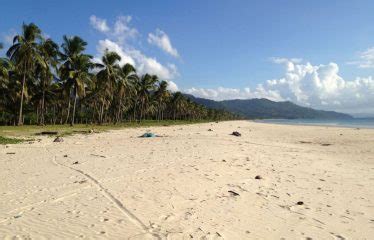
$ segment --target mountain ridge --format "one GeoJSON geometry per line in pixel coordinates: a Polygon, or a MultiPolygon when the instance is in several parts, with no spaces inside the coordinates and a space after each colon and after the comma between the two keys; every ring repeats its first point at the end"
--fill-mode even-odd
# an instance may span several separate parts
{"type": "Polygon", "coordinates": [[[264,98],[242,99],[225,100],[219,101],[196,97],[190,94],[183,94],[192,101],[203,105],[209,108],[225,110],[249,119],[320,119],[342,119],[353,118],[351,115],[334,111],[319,110],[307,107],[300,106],[292,102],[288,101],[277,102],[264,98]]]}

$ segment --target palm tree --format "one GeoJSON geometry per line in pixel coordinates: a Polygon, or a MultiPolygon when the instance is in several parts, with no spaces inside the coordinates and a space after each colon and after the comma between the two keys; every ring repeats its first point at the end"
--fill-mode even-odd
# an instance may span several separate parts
{"type": "Polygon", "coordinates": [[[19,110],[18,125],[23,125],[23,105],[26,80],[27,75],[31,76],[30,75],[34,70],[35,64],[45,65],[40,55],[38,44],[38,42],[41,38],[41,31],[35,24],[32,23],[28,24],[23,24],[22,29],[22,34],[14,36],[13,44],[7,52],[7,55],[21,73],[22,79],[21,97],[19,110]]]}
{"type": "Polygon", "coordinates": [[[170,92],[167,90],[168,82],[164,81],[161,81],[159,84],[157,89],[155,93],[155,96],[157,103],[158,106],[157,117],[158,120],[162,120],[163,118],[163,113],[166,106],[166,101],[170,96],[170,92]]]}
{"type": "Polygon", "coordinates": [[[158,80],[157,75],[152,75],[146,74],[141,77],[140,81],[138,81],[138,96],[140,103],[140,113],[139,122],[143,119],[146,108],[148,103],[150,99],[150,91],[153,91],[155,88],[155,84],[158,80]]]}
{"type": "Polygon", "coordinates": [[[121,76],[118,81],[118,88],[117,86],[118,92],[118,101],[117,118],[116,116],[117,122],[121,120],[121,118],[122,106],[125,95],[133,95],[135,99],[136,91],[134,85],[138,82],[139,78],[137,74],[136,75],[136,70],[131,64],[127,63],[121,69],[121,76]]]}
{"type": "Polygon", "coordinates": [[[45,110],[45,105],[46,91],[48,95],[53,94],[51,87],[53,87],[52,82],[54,78],[53,72],[57,71],[58,58],[59,50],[58,45],[50,39],[46,39],[48,40],[43,40],[39,47],[42,58],[46,67],[45,68],[41,67],[39,69],[40,76],[39,83],[39,92],[41,92],[41,115],[40,124],[44,126],[45,116],[44,118],[45,110]]]}
{"type": "Polygon", "coordinates": [[[117,53],[106,50],[102,58],[103,64],[97,64],[97,67],[102,69],[96,75],[98,82],[98,88],[100,92],[101,100],[101,107],[99,120],[101,124],[103,120],[104,105],[107,101],[109,102],[113,99],[114,91],[117,82],[120,77],[121,69],[118,63],[121,59],[121,58],[117,53]]]}
{"type": "Polygon", "coordinates": [[[63,38],[63,43],[62,45],[63,53],[61,53],[61,58],[63,62],[59,70],[61,78],[64,82],[65,89],[68,93],[68,108],[66,121],[68,121],[70,110],[70,96],[73,91],[73,112],[71,120],[71,125],[74,125],[75,117],[76,104],[78,96],[82,97],[84,95],[85,85],[90,79],[90,75],[89,70],[95,66],[91,62],[92,56],[83,53],[87,45],[87,44],[84,40],[77,36],[71,37],[67,37],[66,34],[63,38]]]}

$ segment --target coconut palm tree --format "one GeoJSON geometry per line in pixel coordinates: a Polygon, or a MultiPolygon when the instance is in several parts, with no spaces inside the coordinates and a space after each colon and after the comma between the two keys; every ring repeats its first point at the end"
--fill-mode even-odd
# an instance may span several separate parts
{"type": "Polygon", "coordinates": [[[121,114],[123,106],[123,102],[126,95],[130,96],[131,94],[135,99],[136,97],[136,88],[133,86],[138,82],[139,78],[137,74],[136,75],[136,70],[131,64],[127,63],[121,69],[121,76],[118,80],[117,92],[118,102],[117,116],[116,117],[117,122],[121,120],[121,114]]]}
{"type": "Polygon", "coordinates": [[[98,82],[97,82],[100,93],[101,104],[100,117],[99,121],[102,123],[103,119],[104,106],[106,102],[110,103],[113,99],[114,91],[121,74],[121,69],[118,63],[121,59],[121,58],[117,53],[106,50],[102,58],[102,64],[97,64],[97,68],[101,69],[96,75],[98,82]]]}
{"type": "Polygon", "coordinates": [[[140,103],[140,113],[139,120],[140,122],[143,118],[146,111],[146,108],[148,103],[150,99],[151,93],[155,88],[155,84],[158,80],[157,75],[152,75],[146,74],[141,77],[140,81],[138,81],[138,99],[140,103]]]}
{"type": "Polygon", "coordinates": [[[70,112],[70,100],[71,94],[73,97],[73,112],[71,120],[71,125],[74,125],[75,118],[75,114],[77,98],[84,96],[85,84],[90,81],[90,75],[89,70],[95,66],[91,63],[92,56],[83,53],[88,43],[86,42],[78,36],[68,37],[65,35],[63,38],[63,43],[61,46],[63,51],[60,55],[63,62],[59,70],[61,79],[64,81],[64,85],[65,89],[68,93],[68,108],[66,121],[68,121],[70,112]]]}
{"type": "Polygon", "coordinates": [[[7,52],[7,55],[10,59],[15,65],[20,72],[22,76],[22,83],[20,104],[19,111],[18,121],[18,125],[23,125],[23,104],[25,92],[26,84],[26,77],[31,75],[34,70],[35,64],[39,64],[44,67],[46,67],[40,54],[38,45],[41,38],[41,31],[35,24],[32,23],[28,24],[22,24],[22,34],[14,36],[13,44],[7,52]]]}
{"type": "Polygon", "coordinates": [[[157,103],[158,110],[157,111],[157,118],[158,120],[162,120],[163,118],[163,113],[166,107],[166,100],[170,97],[170,93],[167,89],[168,85],[168,82],[164,81],[161,81],[158,85],[157,89],[155,92],[155,96],[157,103]]]}
{"type": "Polygon", "coordinates": [[[44,69],[41,65],[39,68],[39,85],[38,90],[41,94],[41,111],[40,124],[44,126],[45,116],[44,118],[45,110],[45,105],[46,91],[49,96],[54,92],[51,90],[56,88],[53,84],[54,74],[57,70],[58,61],[59,49],[58,45],[50,39],[46,39],[48,40],[43,40],[39,46],[41,55],[43,60],[46,67],[44,69]]]}

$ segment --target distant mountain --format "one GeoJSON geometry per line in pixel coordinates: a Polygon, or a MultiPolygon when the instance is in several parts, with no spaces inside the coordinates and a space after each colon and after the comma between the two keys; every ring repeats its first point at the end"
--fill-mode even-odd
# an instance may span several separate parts
{"type": "Polygon", "coordinates": [[[311,108],[299,106],[289,101],[279,102],[272,101],[264,98],[260,99],[232,100],[216,101],[202,98],[198,98],[188,94],[184,95],[189,98],[193,101],[197,103],[201,104],[209,108],[226,110],[239,115],[246,118],[251,119],[298,119],[331,119],[354,118],[347,114],[331,111],[316,110],[311,108]]]}

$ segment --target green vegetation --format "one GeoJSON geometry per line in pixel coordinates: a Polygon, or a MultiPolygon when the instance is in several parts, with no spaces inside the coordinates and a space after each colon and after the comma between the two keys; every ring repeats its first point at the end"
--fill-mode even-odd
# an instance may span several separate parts
{"type": "Polygon", "coordinates": [[[0,145],[11,144],[15,144],[23,142],[25,140],[14,138],[12,138],[0,136],[0,145]]]}
{"type": "Polygon", "coordinates": [[[14,37],[13,44],[6,52],[6,57],[0,58],[0,125],[36,125],[89,124],[109,125],[113,124],[130,126],[137,122],[142,122],[150,120],[163,122],[167,120],[197,121],[234,119],[236,116],[224,110],[209,109],[192,101],[179,92],[172,93],[168,89],[168,82],[150,74],[139,75],[134,66],[129,64],[119,65],[121,58],[117,53],[106,51],[100,63],[93,62],[93,57],[85,52],[87,44],[84,40],[77,36],[69,37],[63,36],[61,47],[52,40],[44,38],[42,32],[35,24],[22,24],[22,33],[14,37]]]}
{"type": "Polygon", "coordinates": [[[111,130],[127,128],[144,127],[167,126],[177,125],[181,125],[208,122],[204,120],[197,121],[179,120],[165,120],[161,121],[153,120],[145,120],[139,123],[137,122],[132,122],[120,123],[115,125],[111,124],[104,124],[98,125],[92,124],[88,125],[84,124],[75,124],[74,126],[64,125],[50,125],[42,126],[34,125],[12,126],[0,126],[0,136],[15,137],[35,136],[43,132],[57,132],[57,136],[64,136],[74,134],[81,134],[88,133],[92,130],[95,132],[101,132],[111,130]]]}

